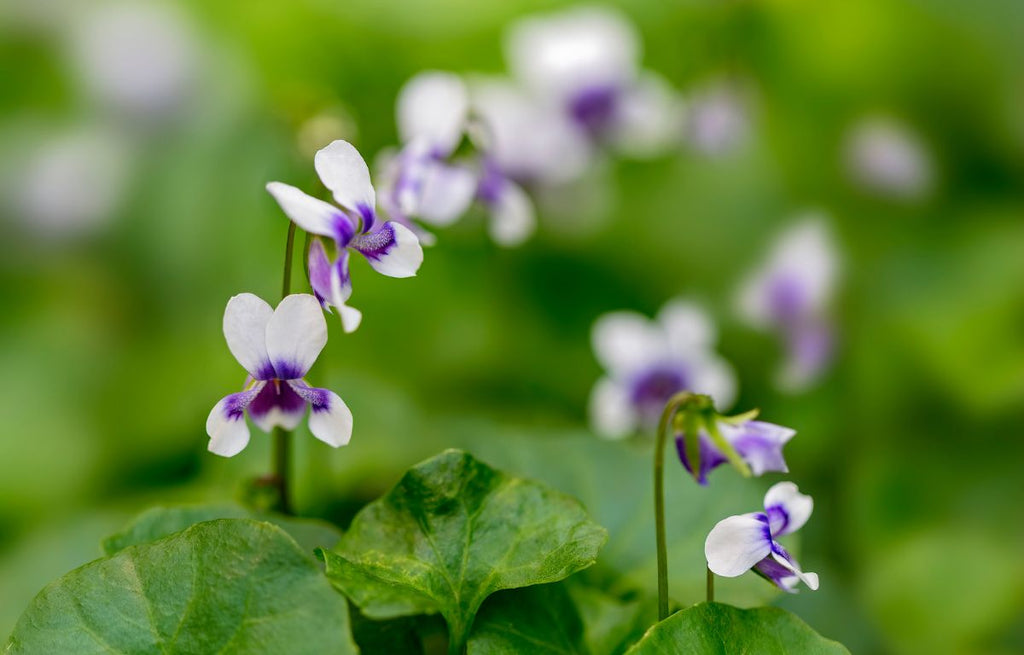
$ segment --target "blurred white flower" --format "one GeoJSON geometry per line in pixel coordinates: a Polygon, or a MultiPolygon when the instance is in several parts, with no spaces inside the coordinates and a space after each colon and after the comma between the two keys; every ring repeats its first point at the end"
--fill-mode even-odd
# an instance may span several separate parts
{"type": "Polygon", "coordinates": [[[714,350],[717,329],[711,319],[701,307],[691,302],[677,299],[666,303],[655,321],[634,312],[620,311],[603,315],[596,321],[592,331],[592,342],[596,357],[608,374],[596,383],[591,395],[590,412],[592,426],[599,435],[608,438],[623,438],[639,430],[653,430],[667,402],[675,393],[686,390],[711,396],[717,408],[728,408],[736,397],[736,379],[732,368],[714,350]]]}
{"type": "Polygon", "coordinates": [[[48,238],[69,239],[97,232],[110,223],[119,209],[128,183],[131,153],[127,142],[115,132],[94,127],[83,126],[45,138],[26,155],[24,167],[15,175],[16,185],[10,191],[15,203],[15,209],[30,230],[48,238]]]}
{"type": "Polygon", "coordinates": [[[845,141],[844,152],[846,170],[852,182],[868,192],[892,198],[909,200],[921,198],[929,193],[933,185],[934,172],[930,154],[922,139],[908,127],[890,118],[874,116],[863,119],[850,128],[845,141]]]}
{"type": "Polygon", "coordinates": [[[775,331],[784,338],[788,352],[786,361],[777,376],[777,385],[788,391],[799,391],[813,383],[831,362],[833,347],[833,332],[827,316],[838,276],[839,258],[824,216],[813,213],[799,220],[777,237],[766,261],[745,280],[738,292],[738,312],[741,318],[756,329],[775,331]]]}
{"type": "Polygon", "coordinates": [[[513,24],[506,40],[506,56],[513,75],[540,101],[565,117],[572,126],[596,143],[609,145],[624,154],[640,157],[658,155],[680,139],[683,125],[683,106],[680,98],[662,77],[639,69],[641,49],[640,40],[634,28],[621,13],[604,7],[577,7],[557,12],[527,17],[513,24]]]}
{"type": "Polygon", "coordinates": [[[191,90],[198,65],[196,47],[192,27],[180,10],[173,6],[156,2],[119,2],[112,4],[102,4],[83,13],[72,25],[70,39],[70,63],[84,89],[104,106],[136,116],[162,115],[181,106],[191,90]]]}

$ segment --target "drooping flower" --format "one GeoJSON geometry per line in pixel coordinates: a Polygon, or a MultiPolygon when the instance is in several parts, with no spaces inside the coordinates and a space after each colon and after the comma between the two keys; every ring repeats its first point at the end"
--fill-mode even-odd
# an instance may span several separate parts
{"type": "MultiPolygon", "coordinates": [[[[731,446],[747,465],[753,475],[759,476],[767,472],[789,472],[782,453],[782,448],[795,434],[795,430],[763,421],[749,420],[735,425],[725,420],[716,420],[717,429],[726,442],[731,446]]],[[[686,450],[685,436],[681,433],[676,435],[677,452],[682,464],[702,486],[707,484],[707,473],[728,461],[728,457],[714,442],[705,428],[698,431],[699,457],[698,471],[694,471],[686,450]]]]}
{"type": "Polygon", "coordinates": [[[777,375],[777,385],[788,391],[799,391],[813,383],[825,370],[832,358],[834,337],[828,314],[838,273],[838,257],[823,216],[811,215],[797,222],[778,237],[765,263],[753,272],[741,286],[738,295],[738,307],[741,317],[756,329],[775,331],[784,338],[788,356],[777,375]]]}
{"type": "Polygon", "coordinates": [[[244,449],[251,437],[244,417],[247,413],[256,426],[267,433],[277,426],[290,430],[297,427],[309,406],[308,426],[314,437],[334,447],[346,445],[351,437],[353,422],[352,414],[342,399],[332,391],[309,386],[303,379],[327,341],[327,326],[318,301],[309,294],[292,294],[283,299],[275,310],[263,300],[248,292],[230,298],[225,311],[222,327],[229,349],[249,375],[244,390],[227,396],[216,404],[207,419],[206,428],[210,438],[209,451],[229,458],[244,449]]]}
{"type": "Polygon", "coordinates": [[[607,314],[598,319],[591,333],[596,357],[608,373],[595,384],[590,401],[591,423],[598,434],[607,438],[623,438],[638,430],[653,430],[668,400],[676,393],[685,390],[710,396],[718,407],[728,407],[733,401],[736,389],[735,377],[731,368],[713,349],[716,336],[714,323],[698,305],[682,300],[673,300],[664,306],[655,322],[635,312],[621,311],[607,314]]]}
{"type": "Polygon", "coordinates": [[[391,218],[410,227],[424,240],[432,238],[414,223],[413,219],[438,227],[450,225],[465,212],[473,200],[477,185],[477,174],[465,165],[449,161],[462,139],[466,128],[469,106],[468,93],[462,79],[450,72],[429,71],[418,74],[405,84],[399,94],[396,110],[399,134],[403,148],[383,164],[381,203],[391,218]]]}
{"type": "Polygon", "coordinates": [[[633,27],[622,14],[607,8],[579,7],[549,14],[528,17],[512,25],[506,41],[506,55],[513,74],[535,95],[561,112],[578,130],[595,143],[609,145],[623,153],[641,157],[655,155],[681,138],[684,114],[681,100],[664,79],[648,71],[639,70],[641,42],[633,27]]]}
{"type": "Polygon", "coordinates": [[[708,567],[714,574],[725,577],[736,577],[751,569],[787,592],[794,593],[797,581],[801,581],[813,590],[818,590],[819,582],[817,573],[803,572],[793,557],[777,542],[777,538],[794,532],[804,525],[812,513],[813,501],[811,497],[800,493],[793,482],[780,482],[769,489],[764,498],[764,511],[728,517],[715,525],[705,541],[705,551],[708,567]]]}
{"type": "Polygon", "coordinates": [[[916,200],[926,196],[932,187],[934,175],[932,161],[925,142],[907,126],[891,118],[880,116],[872,116],[860,120],[848,132],[844,148],[846,170],[852,182],[870,193],[900,200],[916,200]]]}
{"type": "Polygon", "coordinates": [[[415,234],[406,227],[394,221],[382,222],[377,212],[375,192],[366,163],[355,148],[346,141],[336,140],[316,153],[313,163],[320,178],[341,208],[308,195],[295,187],[279,182],[271,182],[266,186],[289,218],[305,231],[333,239],[337,249],[337,258],[331,263],[321,245],[312,247],[310,254],[310,280],[317,298],[327,310],[331,306],[338,307],[345,332],[357,329],[361,316],[359,312],[345,305],[352,292],[348,266],[348,249],[361,253],[376,271],[390,277],[402,278],[414,276],[423,260],[422,248],[415,234]]]}

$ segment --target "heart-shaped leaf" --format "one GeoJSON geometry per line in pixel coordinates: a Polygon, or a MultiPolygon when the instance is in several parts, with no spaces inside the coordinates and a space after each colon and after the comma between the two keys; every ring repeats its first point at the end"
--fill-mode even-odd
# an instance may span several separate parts
{"type": "Polygon", "coordinates": [[[513,655],[524,653],[535,655],[587,655],[591,652],[584,643],[584,631],[580,617],[564,584],[555,583],[499,592],[490,597],[483,605],[475,621],[468,644],[468,655],[513,655]]]}
{"type": "Polygon", "coordinates": [[[226,519],[200,523],[160,541],[128,547],[112,556],[99,559],[65,575],[39,593],[17,623],[7,645],[6,655],[26,653],[121,653],[167,655],[182,653],[358,653],[350,637],[347,603],[329,584],[312,558],[305,554],[287,534],[274,525],[247,519],[226,519]]]}
{"type": "Polygon", "coordinates": [[[694,655],[721,655],[725,653],[743,653],[749,655],[787,655],[795,652],[804,655],[849,655],[849,651],[840,644],[819,635],[798,617],[779,608],[767,607],[746,610],[719,603],[701,603],[674,614],[650,629],[641,640],[628,651],[628,655],[661,655],[665,653],[683,652],[694,655]]]}
{"type": "Polygon", "coordinates": [[[119,532],[106,538],[102,543],[105,554],[112,555],[128,546],[155,541],[185,529],[197,523],[224,518],[248,518],[270,522],[285,530],[306,552],[311,553],[318,547],[330,548],[341,538],[341,530],[323,520],[286,517],[281,515],[256,513],[237,505],[225,504],[221,505],[184,505],[150,508],[136,517],[119,532]]]}
{"type": "Polygon", "coordinates": [[[394,489],[362,510],[335,549],[323,553],[329,578],[370,618],[379,619],[411,614],[440,612],[448,624],[452,653],[462,651],[475,615],[483,600],[496,591],[557,581],[592,564],[607,536],[605,530],[590,520],[577,500],[539,483],[515,478],[493,469],[461,451],[449,450],[410,469],[394,489]]]}

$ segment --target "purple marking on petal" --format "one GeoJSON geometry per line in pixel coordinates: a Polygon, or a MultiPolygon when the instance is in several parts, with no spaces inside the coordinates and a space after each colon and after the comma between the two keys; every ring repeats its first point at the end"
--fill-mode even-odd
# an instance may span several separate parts
{"type": "Polygon", "coordinates": [[[767,288],[768,304],[770,314],[780,325],[792,325],[801,320],[807,310],[808,298],[805,286],[802,280],[791,275],[783,274],[772,278],[767,288]]]}
{"type": "Polygon", "coordinates": [[[293,391],[290,385],[276,380],[265,385],[248,407],[250,414],[255,417],[265,416],[276,407],[285,413],[295,413],[304,408],[306,401],[293,391]]]}
{"type": "Polygon", "coordinates": [[[276,375],[273,365],[268,361],[261,362],[258,368],[256,379],[260,381],[267,381],[273,379],[276,375]]]}
{"type": "Polygon", "coordinates": [[[568,107],[568,113],[572,120],[592,136],[596,137],[605,133],[613,126],[617,116],[621,94],[617,86],[602,85],[598,86],[585,87],[571,97],[568,107]]]}
{"type": "Polygon", "coordinates": [[[275,373],[274,377],[279,380],[289,380],[301,378],[306,372],[297,362],[281,361],[273,362],[275,373]]]}
{"type": "Polygon", "coordinates": [[[799,579],[794,572],[784,566],[773,557],[769,555],[756,564],[754,568],[764,577],[772,582],[782,590],[791,593],[795,593],[795,587],[792,583],[799,579]]]}
{"type": "Polygon", "coordinates": [[[687,371],[678,366],[658,365],[647,369],[632,377],[628,385],[630,392],[630,400],[644,424],[655,424],[669,399],[676,393],[685,389],[689,386],[689,376],[687,371]]]}
{"type": "Polygon", "coordinates": [[[347,247],[357,232],[353,223],[353,219],[343,212],[340,211],[333,216],[334,238],[339,248],[347,247]]]}
{"type": "MultiPolygon", "coordinates": [[[[699,484],[707,486],[707,475],[711,470],[728,461],[724,454],[717,448],[705,434],[701,433],[699,437],[700,463],[700,469],[696,478],[699,484]]],[[[676,440],[677,453],[685,469],[693,475],[693,470],[687,455],[683,435],[677,435],[676,440]]]]}
{"type": "Polygon", "coordinates": [[[374,228],[376,214],[374,208],[362,203],[358,203],[356,208],[358,214],[362,220],[361,231],[364,234],[369,232],[374,228]]]}
{"type": "Polygon", "coordinates": [[[773,536],[778,534],[784,530],[789,523],[789,514],[782,505],[774,505],[765,508],[769,522],[770,532],[773,536]]]}
{"type": "Polygon", "coordinates": [[[748,421],[734,430],[727,433],[731,445],[735,448],[737,452],[750,466],[754,475],[760,475],[766,472],[787,472],[788,468],[782,453],[782,448],[792,435],[792,431],[774,424],[758,421],[748,421]]]}
{"type": "Polygon", "coordinates": [[[486,157],[484,160],[480,178],[478,184],[476,195],[481,202],[489,206],[495,206],[499,201],[504,189],[509,182],[492,157],[486,157]]]}
{"type": "Polygon", "coordinates": [[[244,413],[246,409],[257,397],[261,390],[258,387],[230,395],[224,398],[224,404],[222,408],[225,417],[229,420],[240,420],[244,418],[244,413]]]}
{"type": "Polygon", "coordinates": [[[326,309],[331,294],[330,275],[331,265],[322,242],[319,238],[314,238],[310,246],[308,264],[309,280],[315,296],[326,309]]]}
{"type": "Polygon", "coordinates": [[[385,223],[375,231],[371,233],[360,235],[352,240],[350,246],[362,254],[368,259],[373,260],[379,260],[386,256],[396,245],[396,238],[394,230],[389,223],[385,223]]]}
{"type": "Polygon", "coordinates": [[[330,392],[326,389],[310,387],[300,380],[291,382],[288,384],[303,400],[311,405],[313,411],[319,413],[331,410],[330,396],[330,392]]]}

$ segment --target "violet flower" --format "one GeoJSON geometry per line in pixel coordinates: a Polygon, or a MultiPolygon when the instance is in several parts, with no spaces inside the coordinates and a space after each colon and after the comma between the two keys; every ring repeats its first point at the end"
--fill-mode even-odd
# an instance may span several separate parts
{"type": "Polygon", "coordinates": [[[834,343],[833,331],[827,315],[838,273],[838,256],[823,218],[814,214],[798,222],[778,237],[765,263],[751,274],[739,290],[738,303],[740,316],[754,328],[778,332],[785,341],[787,356],[777,375],[777,386],[789,391],[798,391],[806,388],[817,380],[831,362],[834,343]]]}
{"type": "Polygon", "coordinates": [[[223,329],[229,349],[249,374],[244,390],[227,396],[216,404],[207,419],[206,428],[210,438],[209,451],[228,458],[242,451],[249,442],[250,435],[245,419],[246,412],[257,427],[268,433],[277,425],[291,431],[300,423],[308,406],[310,410],[308,426],[314,437],[334,447],[346,445],[351,438],[353,419],[350,410],[339,396],[330,390],[311,387],[303,379],[327,341],[327,325],[317,300],[309,294],[292,294],[283,299],[275,310],[258,297],[247,292],[230,298],[224,314],[223,329]]]}
{"type": "Polygon", "coordinates": [[[845,140],[844,153],[846,172],[852,182],[869,193],[898,200],[910,201],[919,200],[927,196],[934,186],[934,168],[931,155],[924,141],[909,127],[891,118],[883,116],[871,116],[862,119],[850,128],[845,140]]]}
{"type": "Polygon", "coordinates": [[[473,200],[477,185],[477,176],[471,168],[449,161],[462,139],[466,128],[469,106],[468,92],[462,80],[451,72],[427,71],[417,75],[405,84],[399,94],[396,110],[399,134],[403,148],[383,163],[381,202],[391,218],[408,226],[425,242],[432,240],[432,236],[414,223],[413,219],[438,227],[450,225],[463,215],[473,200]]]}
{"type": "Polygon", "coordinates": [[[813,501],[811,497],[800,493],[793,482],[780,482],[769,489],[764,498],[765,511],[729,517],[719,522],[710,532],[705,543],[705,553],[709,569],[715,574],[725,577],[736,577],[751,569],[787,592],[794,593],[797,581],[801,581],[813,590],[818,590],[819,582],[817,573],[803,572],[794,558],[777,542],[777,538],[794,532],[804,525],[812,513],[813,501]]]}
{"type": "Polygon", "coordinates": [[[640,40],[634,28],[622,14],[608,8],[579,7],[548,14],[528,17],[513,24],[506,41],[506,55],[513,74],[536,96],[559,111],[587,138],[596,144],[608,145],[624,154],[642,157],[655,155],[681,140],[684,114],[681,100],[664,79],[650,72],[639,70],[640,40]]]}
{"type": "Polygon", "coordinates": [[[714,323],[698,305],[681,300],[666,303],[655,322],[635,312],[624,311],[607,314],[598,319],[591,333],[596,357],[608,373],[595,384],[590,401],[591,423],[598,434],[607,438],[623,438],[638,430],[654,430],[667,402],[676,393],[684,390],[710,396],[717,407],[728,407],[734,400],[736,388],[735,376],[731,368],[713,349],[716,336],[714,323]]]}
{"type": "MultiPolygon", "coordinates": [[[[751,420],[736,424],[732,424],[724,420],[716,420],[716,426],[723,438],[748,465],[752,474],[758,476],[768,472],[789,472],[782,453],[782,448],[795,434],[795,430],[767,422],[751,420]]],[[[677,453],[685,469],[693,475],[700,485],[706,485],[708,472],[729,461],[726,454],[718,447],[703,428],[699,432],[699,470],[695,473],[686,451],[685,437],[679,433],[676,437],[677,453]]]]}
{"type": "Polygon", "coordinates": [[[266,186],[288,217],[306,232],[331,238],[337,247],[337,256],[334,262],[330,262],[321,244],[312,246],[310,254],[310,281],[317,298],[328,312],[331,306],[338,307],[345,332],[353,332],[359,325],[361,313],[345,304],[352,292],[348,266],[349,249],[361,253],[376,271],[386,276],[400,278],[414,276],[423,260],[423,252],[416,235],[405,226],[393,221],[381,222],[376,210],[376,195],[366,163],[355,148],[346,141],[336,140],[315,154],[314,165],[321,180],[332,193],[340,208],[308,195],[295,187],[279,182],[271,182],[266,186]]]}

